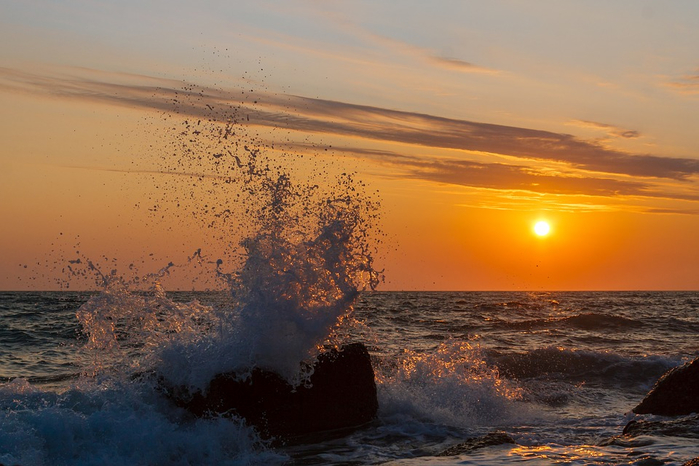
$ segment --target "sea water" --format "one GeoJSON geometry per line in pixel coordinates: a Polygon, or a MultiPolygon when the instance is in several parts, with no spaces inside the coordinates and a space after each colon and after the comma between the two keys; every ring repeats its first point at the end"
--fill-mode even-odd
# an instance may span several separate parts
{"type": "MultiPolygon", "coordinates": [[[[185,339],[169,342],[176,347],[159,362],[152,358],[154,341],[118,336],[121,348],[101,348],[102,358],[86,350],[91,338],[78,316],[97,306],[140,306],[181,308],[180,313],[212,311],[231,302],[226,293],[131,293],[121,289],[122,296],[105,299],[105,292],[0,293],[0,464],[45,465],[102,464],[125,465],[270,464],[492,464],[679,464],[699,455],[699,441],[695,438],[646,436],[610,442],[634,416],[631,411],[663,372],[696,356],[699,351],[696,335],[699,330],[699,292],[510,293],[364,292],[358,296],[352,316],[359,322],[342,328],[346,338],[365,342],[371,351],[378,386],[379,412],[376,421],[345,437],[314,444],[272,447],[237,418],[192,419],[161,397],[150,383],[131,376],[148,364],[164,364],[163,371],[188,371],[179,381],[197,384],[189,360],[198,349],[204,358],[217,357],[208,340],[202,347],[202,332],[190,329],[188,354],[185,339]],[[506,431],[517,443],[490,447],[456,457],[435,456],[450,446],[493,431],[506,431]]],[[[200,364],[215,369],[216,363],[203,359],[200,364]]],[[[168,340],[160,338],[156,344],[165,345],[168,340]]]]}

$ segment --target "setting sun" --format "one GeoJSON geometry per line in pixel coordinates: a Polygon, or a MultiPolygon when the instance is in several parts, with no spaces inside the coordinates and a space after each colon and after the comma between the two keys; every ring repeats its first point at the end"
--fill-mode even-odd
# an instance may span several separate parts
{"type": "Polygon", "coordinates": [[[550,230],[550,225],[545,221],[540,221],[535,224],[534,229],[536,235],[541,236],[545,236],[549,234],[550,230]]]}

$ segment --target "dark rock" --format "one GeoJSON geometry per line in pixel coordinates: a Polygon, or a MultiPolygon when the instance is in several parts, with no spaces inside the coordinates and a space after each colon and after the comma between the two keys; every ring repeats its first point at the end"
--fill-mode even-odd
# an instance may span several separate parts
{"type": "Polygon", "coordinates": [[[256,427],[263,438],[276,437],[286,439],[293,439],[314,433],[355,428],[372,420],[377,413],[378,405],[374,374],[367,348],[359,342],[341,347],[341,351],[333,350],[320,354],[308,383],[294,387],[276,373],[257,368],[253,369],[249,378],[241,380],[233,373],[225,373],[215,376],[204,394],[198,392],[188,396],[180,390],[167,390],[174,402],[199,417],[235,414],[245,419],[247,423],[256,427]]]}
{"type": "Polygon", "coordinates": [[[515,444],[514,440],[507,434],[503,432],[492,432],[481,437],[471,438],[460,444],[453,446],[438,454],[435,456],[455,456],[470,453],[474,451],[485,447],[506,444],[515,444]]]}
{"type": "Polygon", "coordinates": [[[659,435],[689,438],[699,438],[699,415],[693,415],[680,418],[668,420],[631,420],[625,427],[622,434],[627,436],[634,437],[645,435],[659,435]]]}
{"type": "Polygon", "coordinates": [[[653,414],[667,416],[675,416],[693,413],[699,413],[699,357],[690,363],[671,369],[662,376],[640,404],[632,410],[637,414],[653,414]]]}

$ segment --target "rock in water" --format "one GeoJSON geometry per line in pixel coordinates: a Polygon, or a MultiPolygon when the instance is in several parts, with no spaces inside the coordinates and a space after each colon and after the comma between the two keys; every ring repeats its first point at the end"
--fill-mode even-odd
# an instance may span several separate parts
{"type": "Polygon", "coordinates": [[[514,440],[507,434],[503,432],[492,432],[481,437],[471,438],[460,444],[453,446],[442,452],[437,454],[436,456],[456,456],[470,453],[476,450],[490,446],[506,444],[515,444],[514,440]]]}
{"type": "Polygon", "coordinates": [[[365,346],[359,342],[342,346],[341,351],[333,350],[324,353],[319,356],[308,384],[294,387],[276,373],[255,368],[248,379],[239,380],[235,373],[223,373],[214,377],[205,393],[196,393],[191,396],[170,395],[178,405],[201,417],[231,413],[235,413],[257,428],[263,438],[278,437],[284,439],[291,439],[310,434],[333,430],[354,428],[373,420],[378,410],[376,386],[369,354],[365,346]]]}
{"type": "Polygon", "coordinates": [[[631,420],[625,427],[622,434],[627,436],[634,437],[644,435],[652,435],[657,436],[659,435],[699,439],[699,415],[693,415],[665,420],[631,420]]]}
{"type": "Polygon", "coordinates": [[[667,416],[675,416],[693,413],[699,413],[699,357],[690,363],[672,369],[662,376],[640,404],[632,410],[637,414],[653,414],[667,416]]]}

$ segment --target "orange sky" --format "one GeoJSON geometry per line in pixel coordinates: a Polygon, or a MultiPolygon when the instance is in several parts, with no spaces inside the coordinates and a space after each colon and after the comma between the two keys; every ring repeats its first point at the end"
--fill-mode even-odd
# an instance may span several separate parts
{"type": "MultiPolygon", "coordinates": [[[[546,2],[522,3],[515,0],[445,5],[439,12],[409,1],[394,9],[371,3],[321,5],[310,2],[246,5],[234,10],[222,3],[211,11],[176,2],[160,15],[150,5],[128,8],[117,2],[84,6],[80,2],[4,4],[0,7],[0,157],[0,290],[47,289],[66,285],[66,261],[80,255],[122,270],[134,263],[143,274],[172,262],[183,263],[197,248],[214,258],[231,253],[243,227],[231,223],[208,228],[210,208],[241,207],[217,180],[212,158],[180,160],[172,155],[183,120],[235,114],[246,116],[238,127],[240,141],[253,141],[301,180],[319,170],[334,174],[352,171],[380,196],[383,237],[378,266],[385,269],[385,290],[556,290],[699,289],[699,134],[696,130],[699,93],[699,33],[689,19],[699,16],[697,4],[680,2],[662,10],[655,2],[546,2]],[[553,228],[547,237],[537,237],[531,228],[542,218],[553,228]]],[[[168,286],[187,289],[210,286],[205,269],[173,272],[168,286]]],[[[88,286],[76,279],[72,287],[88,286]]]]}

